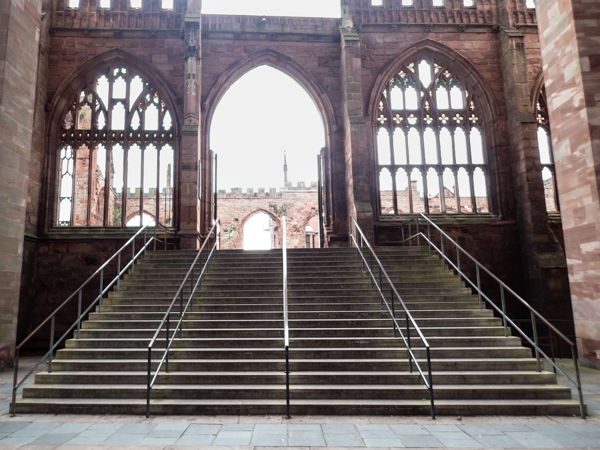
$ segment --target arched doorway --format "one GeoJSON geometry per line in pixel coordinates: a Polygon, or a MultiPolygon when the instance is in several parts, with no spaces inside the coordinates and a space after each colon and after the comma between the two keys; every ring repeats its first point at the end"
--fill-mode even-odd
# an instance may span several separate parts
{"type": "MultiPolygon", "coordinates": [[[[314,208],[318,209],[317,187],[318,173],[317,156],[326,143],[324,120],[311,95],[293,77],[274,67],[265,64],[248,71],[234,82],[224,94],[216,107],[210,126],[209,147],[218,156],[217,185],[219,193],[216,198],[218,215],[223,229],[230,230],[237,229],[245,234],[247,230],[239,230],[240,220],[250,211],[260,209],[271,212],[279,218],[312,193],[314,198],[314,208]]],[[[242,247],[247,250],[245,238],[242,247]]]]}
{"type": "Polygon", "coordinates": [[[275,248],[274,242],[275,234],[275,223],[270,216],[263,212],[259,212],[251,217],[244,223],[243,230],[243,250],[269,250],[275,248]]]}

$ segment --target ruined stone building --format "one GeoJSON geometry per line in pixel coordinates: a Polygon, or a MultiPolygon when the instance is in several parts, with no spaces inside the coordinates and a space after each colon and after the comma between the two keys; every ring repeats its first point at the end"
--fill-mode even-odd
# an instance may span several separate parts
{"type": "MultiPolygon", "coordinates": [[[[569,336],[576,336],[581,362],[600,367],[600,30],[600,3],[581,0],[494,0],[342,0],[341,19],[202,15],[201,0],[3,0],[0,4],[0,365],[11,365],[15,343],[29,333],[132,235],[131,227],[156,221],[170,229],[179,248],[195,248],[213,225],[215,192],[209,131],[213,113],[227,89],[248,71],[265,64],[280,70],[298,82],[314,100],[324,123],[326,144],[321,153],[321,191],[307,190],[314,202],[297,217],[300,240],[307,239],[304,228],[323,208],[322,226],[312,223],[327,247],[347,247],[350,218],[355,217],[374,245],[398,242],[398,225],[418,212],[427,215],[569,336]]],[[[262,193],[265,212],[282,207],[262,193]]],[[[224,203],[229,194],[218,194],[224,203]]]]}

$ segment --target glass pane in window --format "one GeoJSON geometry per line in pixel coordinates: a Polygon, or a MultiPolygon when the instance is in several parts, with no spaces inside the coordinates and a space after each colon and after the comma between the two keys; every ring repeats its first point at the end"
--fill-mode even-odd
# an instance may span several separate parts
{"type": "Polygon", "coordinates": [[[114,80],[113,85],[112,99],[124,99],[126,98],[127,88],[125,79],[123,77],[119,77],[114,80]]]}
{"type": "Polygon", "coordinates": [[[172,119],[169,111],[166,111],[166,112],[163,119],[163,128],[166,132],[167,131],[171,130],[172,124],[172,119]]]}
{"type": "Polygon", "coordinates": [[[84,104],[80,109],[77,115],[78,120],[77,121],[77,129],[82,130],[90,130],[92,121],[92,111],[90,105],[84,104]]]}
{"type": "Polygon", "coordinates": [[[487,193],[486,179],[484,173],[481,168],[476,168],[473,174],[473,178],[475,197],[476,202],[477,210],[476,212],[483,213],[489,212],[488,198],[487,193]]]}
{"type": "Polygon", "coordinates": [[[447,89],[442,86],[439,86],[436,91],[436,97],[437,109],[440,110],[445,110],[450,109],[449,102],[449,95],[447,89]]]}
{"type": "Polygon", "coordinates": [[[138,111],[135,111],[131,119],[131,130],[136,131],[139,129],[141,123],[140,118],[138,111]]]}
{"type": "Polygon", "coordinates": [[[119,144],[115,144],[111,150],[111,174],[110,172],[111,186],[109,194],[108,226],[121,226],[122,213],[123,197],[124,175],[124,154],[123,147],[119,144]]]}
{"type": "Polygon", "coordinates": [[[556,204],[555,183],[554,176],[549,168],[545,167],[542,171],[542,176],[544,188],[545,200],[547,212],[558,212],[558,205],[556,204]]]}
{"type": "Polygon", "coordinates": [[[441,213],[440,204],[440,200],[439,189],[440,185],[438,173],[435,169],[431,168],[427,170],[427,189],[428,193],[429,213],[441,213]]]}
{"type": "Polygon", "coordinates": [[[102,76],[98,78],[96,86],[96,92],[103,104],[104,108],[108,108],[109,92],[109,84],[108,79],[106,75],[102,75],[102,76]]]}
{"type": "Polygon", "coordinates": [[[440,131],[440,140],[441,154],[442,164],[453,164],[452,136],[450,131],[447,127],[443,127],[440,131]]]}
{"type": "Polygon", "coordinates": [[[459,189],[460,200],[460,204],[461,212],[465,213],[469,213],[473,211],[472,206],[471,197],[470,180],[469,176],[467,172],[464,168],[460,168],[457,174],[459,189]]]}
{"type": "Polygon", "coordinates": [[[79,8],[80,0],[68,0],[68,7],[70,8],[77,9],[79,8]]]}
{"type": "Polygon", "coordinates": [[[101,143],[92,153],[92,162],[94,165],[92,169],[91,192],[91,201],[90,218],[91,216],[90,225],[93,226],[104,226],[104,214],[106,179],[105,169],[106,167],[106,148],[101,143]]]}
{"type": "Polygon", "coordinates": [[[111,123],[111,130],[121,131],[125,129],[125,109],[123,103],[117,103],[113,108],[112,112],[111,123]]]}
{"type": "Polygon", "coordinates": [[[551,164],[552,162],[550,150],[550,145],[549,134],[547,130],[543,127],[539,127],[537,132],[538,136],[538,143],[540,158],[540,162],[543,164],[551,164]]]}
{"type": "Polygon", "coordinates": [[[136,75],[130,82],[130,92],[129,109],[130,111],[137,102],[139,97],[143,90],[144,85],[142,80],[140,76],[136,75]]]}
{"type": "Polygon", "coordinates": [[[535,0],[526,0],[526,7],[529,8],[535,8],[535,0]]]}
{"type": "Polygon", "coordinates": [[[99,4],[100,8],[105,9],[109,9],[111,6],[111,0],[100,0],[99,4]]]}
{"type": "Polygon", "coordinates": [[[144,149],[144,163],[143,182],[144,212],[156,218],[156,193],[158,178],[158,151],[154,145],[150,145],[144,149]]]}
{"type": "Polygon", "coordinates": [[[444,197],[445,203],[446,213],[455,213],[458,211],[457,206],[456,191],[455,182],[455,176],[451,169],[446,168],[443,173],[443,177],[444,197]]]}
{"type": "Polygon", "coordinates": [[[162,0],[161,7],[162,9],[167,10],[173,10],[173,0],[162,0]]]}
{"type": "Polygon", "coordinates": [[[463,128],[457,127],[454,132],[455,154],[457,164],[468,164],[466,136],[463,128]]]}
{"type": "Polygon", "coordinates": [[[401,128],[396,128],[394,132],[393,142],[395,163],[401,165],[407,164],[406,143],[406,136],[404,130],[401,128]]]}
{"type": "Polygon", "coordinates": [[[419,101],[417,91],[414,87],[410,86],[406,89],[405,94],[406,110],[415,110],[419,109],[419,101]]]}
{"type": "Polygon", "coordinates": [[[145,131],[157,131],[158,129],[159,118],[158,109],[155,104],[150,104],[146,109],[144,115],[144,127],[145,131]]]}
{"type": "Polygon", "coordinates": [[[380,199],[381,209],[381,214],[395,214],[393,206],[393,190],[392,177],[390,172],[387,168],[383,168],[380,173],[379,178],[380,199]]]}
{"type": "Polygon", "coordinates": [[[409,159],[410,164],[422,164],[421,145],[421,140],[419,131],[413,126],[408,133],[409,159]]]}
{"type": "Polygon", "coordinates": [[[464,0],[464,6],[467,7],[471,7],[475,6],[475,0],[464,0]]]}
{"type": "Polygon", "coordinates": [[[475,164],[484,164],[483,148],[482,143],[482,136],[481,131],[477,128],[472,128],[470,132],[471,157],[472,163],[475,164]]]}
{"type": "Polygon", "coordinates": [[[130,7],[133,9],[141,9],[142,7],[142,0],[130,0],[130,7]]]}
{"type": "Polygon", "coordinates": [[[386,165],[391,164],[390,139],[389,131],[383,127],[379,129],[377,136],[377,147],[378,163],[381,165],[386,165]]]}
{"type": "Polygon", "coordinates": [[[105,115],[103,111],[100,111],[97,117],[97,129],[102,130],[105,128],[106,124],[106,119],[105,115]]]}
{"type": "Polygon", "coordinates": [[[394,110],[403,110],[404,108],[404,104],[403,93],[401,88],[397,86],[395,86],[391,89],[390,93],[390,97],[391,107],[394,110]]]}
{"type": "Polygon", "coordinates": [[[432,81],[431,66],[426,60],[422,60],[419,64],[418,68],[419,78],[422,84],[423,88],[428,88],[432,81]]]}
{"type": "Polygon", "coordinates": [[[464,109],[463,94],[462,89],[457,86],[453,86],[450,91],[450,96],[452,109],[464,109]]]}
{"type": "Polygon", "coordinates": [[[437,145],[437,141],[436,136],[434,131],[431,127],[427,127],[424,133],[424,137],[425,155],[426,164],[438,164],[437,145]]]}
{"type": "Polygon", "coordinates": [[[141,188],[142,155],[140,147],[136,144],[129,149],[127,157],[128,168],[127,173],[127,216],[126,218],[127,226],[140,226],[141,221],[136,224],[130,222],[132,218],[137,216],[141,220],[140,210],[141,188]]]}
{"type": "Polygon", "coordinates": [[[423,185],[424,187],[422,173],[417,169],[413,169],[411,173],[411,186],[413,205],[413,213],[425,212],[425,203],[423,185]]]}
{"type": "Polygon", "coordinates": [[[174,158],[174,151],[172,147],[167,145],[160,150],[160,163],[159,167],[160,173],[159,187],[160,193],[159,201],[160,209],[159,222],[167,226],[173,226],[173,192],[174,180],[173,176],[174,158]]]}
{"type": "Polygon", "coordinates": [[[58,224],[62,226],[69,226],[71,223],[71,211],[73,188],[73,151],[71,147],[67,146],[60,151],[61,165],[60,194],[59,211],[58,224]]]}
{"type": "Polygon", "coordinates": [[[74,206],[73,226],[88,226],[88,217],[87,213],[88,201],[90,158],[90,152],[87,146],[83,145],[76,150],[75,173],[74,172],[75,181],[75,190],[73,198],[74,206]]]}
{"type": "Polygon", "coordinates": [[[404,169],[399,169],[396,173],[396,185],[397,201],[398,213],[410,213],[409,193],[408,189],[409,183],[407,174],[404,169]]]}

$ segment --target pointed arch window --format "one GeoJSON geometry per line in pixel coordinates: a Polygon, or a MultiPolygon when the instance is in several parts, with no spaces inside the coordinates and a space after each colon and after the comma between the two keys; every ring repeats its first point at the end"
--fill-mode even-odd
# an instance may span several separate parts
{"type": "Polygon", "coordinates": [[[95,77],[78,93],[62,117],[60,125],[58,203],[56,225],[79,227],[87,226],[110,227],[140,226],[149,222],[149,218],[167,226],[173,226],[175,139],[173,118],[164,98],[140,73],[123,66],[116,66],[95,77]]]}
{"type": "Polygon", "coordinates": [[[421,56],[401,66],[381,94],[377,108],[376,122],[377,126],[376,145],[377,172],[380,215],[385,216],[420,212],[427,213],[489,213],[487,169],[484,139],[485,134],[477,100],[463,78],[433,57],[421,56]]]}
{"type": "Polygon", "coordinates": [[[555,168],[552,149],[548,110],[547,105],[545,88],[542,83],[542,86],[538,93],[536,101],[536,117],[538,125],[537,129],[539,156],[542,169],[542,177],[543,181],[546,207],[548,213],[559,212],[559,208],[558,195],[555,172],[555,168]]]}

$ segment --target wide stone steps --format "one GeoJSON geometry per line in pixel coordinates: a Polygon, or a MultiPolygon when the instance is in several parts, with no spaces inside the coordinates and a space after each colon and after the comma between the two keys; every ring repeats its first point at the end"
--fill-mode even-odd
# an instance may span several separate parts
{"type": "MultiPolygon", "coordinates": [[[[429,394],[400,337],[393,334],[391,318],[365,273],[355,249],[290,250],[288,252],[291,399],[293,414],[429,414],[429,394]]],[[[282,251],[265,252],[218,251],[193,301],[193,309],[185,315],[180,339],[174,340],[169,355],[169,373],[161,372],[151,393],[151,414],[285,414],[285,353],[283,348],[282,251]]],[[[579,405],[570,398],[570,389],[557,386],[555,373],[539,371],[530,351],[513,335],[506,336],[501,322],[490,310],[482,309],[470,289],[459,286],[457,277],[424,249],[416,247],[376,249],[396,288],[430,344],[437,414],[577,414],[579,405]]],[[[38,373],[35,384],[25,388],[16,412],[108,414],[145,414],[148,345],[197,253],[188,251],[152,252],[122,281],[120,290],[111,292],[82,325],[79,339],[69,339],[53,360],[53,373],[38,373]]],[[[426,367],[426,349],[410,324],[411,348],[423,371],[426,367]]],[[[164,353],[166,330],[160,332],[152,353],[151,368],[155,370],[164,353]]],[[[406,314],[396,300],[396,320],[406,333],[406,314]]],[[[179,298],[170,317],[171,333],[179,318],[179,298]]],[[[193,271],[197,275],[207,254],[202,255],[193,271]]],[[[189,299],[189,286],[185,286],[183,300],[189,299]]]]}

